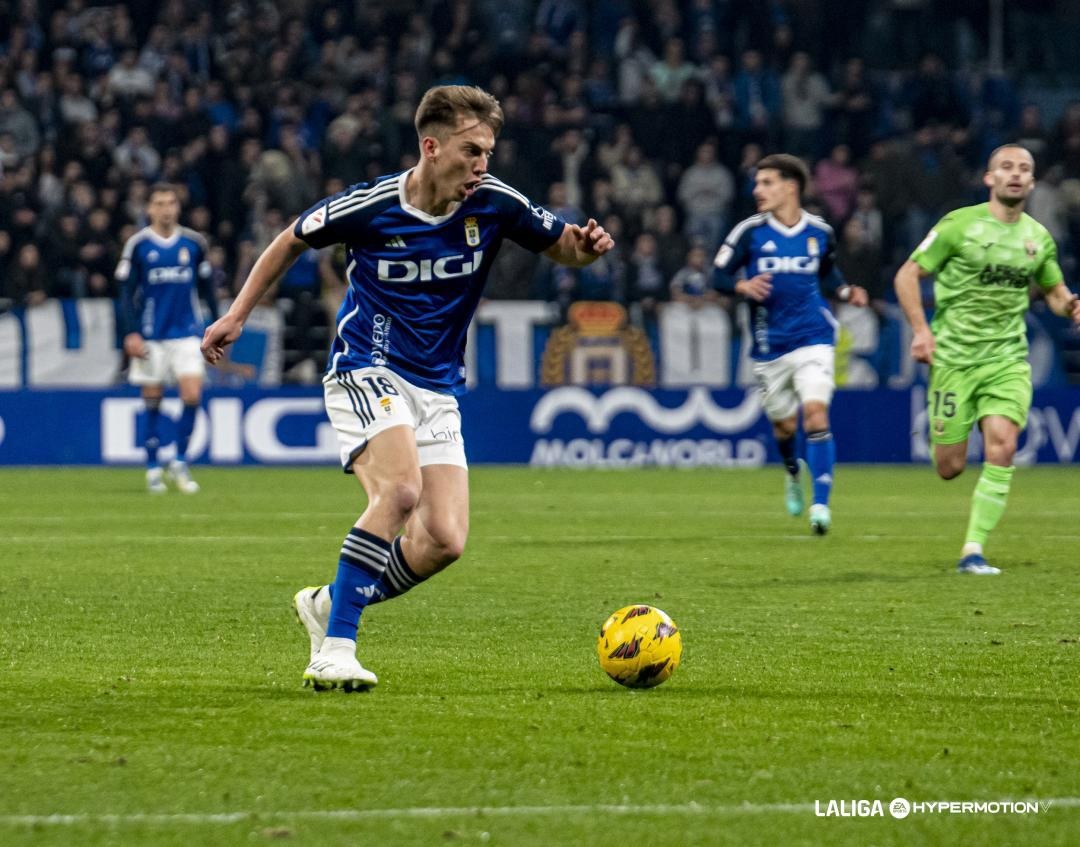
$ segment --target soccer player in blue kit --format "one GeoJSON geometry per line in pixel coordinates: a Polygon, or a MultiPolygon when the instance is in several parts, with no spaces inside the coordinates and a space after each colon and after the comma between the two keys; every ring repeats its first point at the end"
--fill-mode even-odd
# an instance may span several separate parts
{"type": "Polygon", "coordinates": [[[792,516],[801,515],[805,506],[796,446],[798,413],[801,406],[806,443],[806,460],[813,483],[813,503],[808,514],[812,532],[823,536],[831,528],[830,500],[835,454],[828,413],[834,387],[834,347],[837,324],[821,294],[821,286],[852,305],[865,306],[868,301],[866,289],[845,283],[835,265],[835,238],[832,228],[821,218],[806,212],[800,203],[810,177],[802,160],[787,154],[770,154],[757,164],[753,195],[759,212],[739,223],[726,238],[715,258],[714,283],[717,288],[741,295],[749,301],[754,371],[785,469],[785,504],[792,516]],[[735,279],[738,270],[743,269],[743,278],[735,279]]]}
{"type": "Polygon", "coordinates": [[[591,218],[584,227],[567,223],[486,172],[504,116],[496,98],[471,86],[439,86],[425,92],[415,116],[421,158],[414,168],[351,187],[316,204],[280,233],[258,260],[228,313],[205,331],[203,356],[213,364],[237,337],[256,302],[306,248],[345,243],[349,289],[340,310],[323,383],[327,413],[338,436],[343,470],[356,476],[367,495],[368,505],[344,540],[333,585],[300,590],[293,601],[311,639],[311,655],[303,681],[317,689],[364,690],[378,681],[355,657],[359,618],[367,605],[401,595],[461,557],[467,539],[469,515],[468,475],[457,397],[464,389],[464,354],[467,331],[501,240],[507,237],[566,266],[584,267],[612,248],[612,238],[591,218]]]}
{"type": "Polygon", "coordinates": [[[207,304],[212,319],[219,317],[205,240],[198,232],[179,225],[180,201],[176,187],[161,182],[150,189],[147,208],[149,224],[126,241],[114,276],[120,284],[120,320],[124,351],[130,356],[129,382],[140,387],[146,410],[145,448],[147,455],[146,484],[151,493],[166,493],[166,477],[183,493],[192,494],[200,491],[188,468],[186,453],[201,400],[205,369],[199,341],[205,327],[199,303],[200,295],[207,304]],[[177,381],[183,408],[177,427],[177,453],[165,472],[158,463],[160,407],[166,382],[177,381]]]}

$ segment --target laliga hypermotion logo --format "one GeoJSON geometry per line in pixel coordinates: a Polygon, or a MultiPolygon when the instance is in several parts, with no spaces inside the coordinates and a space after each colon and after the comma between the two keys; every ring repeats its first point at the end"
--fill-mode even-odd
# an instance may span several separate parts
{"type": "Polygon", "coordinates": [[[685,432],[700,423],[717,433],[739,433],[751,427],[761,416],[760,400],[757,391],[748,392],[740,405],[732,409],[716,407],[708,388],[692,388],[682,406],[675,408],[663,407],[645,390],[626,387],[613,389],[597,397],[584,388],[564,387],[548,391],[535,406],[530,419],[530,429],[536,433],[545,433],[550,431],[556,418],[564,412],[576,413],[584,420],[589,431],[595,433],[603,433],[607,431],[613,418],[620,413],[633,413],[657,432],[668,434],[685,432]]]}

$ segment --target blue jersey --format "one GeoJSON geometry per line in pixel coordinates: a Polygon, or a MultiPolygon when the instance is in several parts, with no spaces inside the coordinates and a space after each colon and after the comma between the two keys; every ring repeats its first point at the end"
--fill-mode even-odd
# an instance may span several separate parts
{"type": "Polygon", "coordinates": [[[752,344],[751,357],[757,360],[772,360],[801,347],[819,344],[834,344],[837,324],[821,294],[821,285],[832,291],[844,284],[835,262],[835,237],[832,228],[821,218],[803,211],[799,221],[792,227],[786,227],[768,213],[754,215],[739,223],[726,238],[714,260],[714,284],[719,290],[733,291],[737,272],[742,269],[747,279],[765,272],[771,274],[772,289],[769,297],[761,303],[748,299],[751,313],[752,344]]]}
{"type": "Polygon", "coordinates": [[[314,248],[345,243],[348,290],[337,317],[337,331],[330,351],[328,369],[331,374],[371,366],[386,366],[417,386],[442,393],[459,394],[464,390],[464,355],[467,332],[491,266],[504,236],[537,253],[557,242],[566,223],[494,177],[486,174],[473,194],[446,215],[437,218],[407,204],[405,186],[410,170],[353,186],[316,204],[298,218],[293,233],[314,248]]]}
{"type": "Polygon", "coordinates": [[[212,271],[207,256],[206,242],[200,234],[188,228],[177,227],[169,238],[164,238],[147,226],[127,240],[114,276],[121,284],[121,303],[120,316],[122,336],[136,331],[146,340],[163,340],[202,335],[205,328],[199,303],[200,294],[205,299],[213,319],[217,318],[217,306],[211,282],[212,271]]]}

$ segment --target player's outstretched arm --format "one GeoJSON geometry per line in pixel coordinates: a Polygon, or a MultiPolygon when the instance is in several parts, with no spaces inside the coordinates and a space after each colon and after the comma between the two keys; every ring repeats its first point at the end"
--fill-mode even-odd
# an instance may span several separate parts
{"type": "Polygon", "coordinates": [[[1055,314],[1069,319],[1075,324],[1080,326],[1080,298],[1075,294],[1062,282],[1045,292],[1045,297],[1050,307],[1055,314]]]}
{"type": "Polygon", "coordinates": [[[544,252],[545,256],[560,264],[572,267],[585,267],[614,246],[613,239],[596,220],[590,218],[584,227],[567,223],[558,241],[544,252]]]}
{"type": "Polygon", "coordinates": [[[913,337],[910,350],[913,358],[917,361],[932,364],[933,354],[936,344],[933,334],[926,320],[923,308],[920,287],[920,279],[928,274],[916,263],[909,259],[900,268],[894,278],[894,285],[898,300],[912,329],[913,337]]]}
{"type": "Polygon", "coordinates": [[[227,313],[206,329],[201,346],[202,353],[207,362],[215,364],[224,357],[225,348],[239,338],[244,324],[255,306],[270,287],[280,279],[288,269],[308,247],[307,243],[295,236],[292,223],[287,228],[282,231],[256,261],[243,286],[227,313]]]}

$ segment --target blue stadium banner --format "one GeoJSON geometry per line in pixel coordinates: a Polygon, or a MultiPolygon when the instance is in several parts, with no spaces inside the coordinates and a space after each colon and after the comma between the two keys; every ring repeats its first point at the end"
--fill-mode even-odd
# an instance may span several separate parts
{"type": "MultiPolygon", "coordinates": [[[[505,390],[483,385],[461,399],[467,451],[471,462],[583,467],[755,467],[776,460],[769,427],[755,390],[651,389],[623,386],[600,390],[565,385],[550,389],[505,390]]],[[[0,465],[134,465],[142,462],[142,403],[135,389],[127,387],[110,390],[0,390],[0,465]]],[[[336,439],[324,412],[320,387],[262,388],[253,386],[241,389],[214,388],[207,392],[189,450],[193,462],[220,465],[253,464],[336,464],[338,455],[336,439]]],[[[901,390],[838,391],[831,417],[841,462],[927,462],[925,388],[917,385],[901,390]]],[[[1017,456],[1018,464],[1075,462],[1080,450],[1080,391],[1050,388],[1036,390],[1030,420],[1017,456]]],[[[162,407],[167,421],[163,441],[171,441],[171,427],[182,411],[179,399],[168,395],[162,407]]],[[[980,449],[978,434],[972,434],[972,453],[980,449]]],[[[168,460],[172,444],[162,450],[168,460]]]]}

